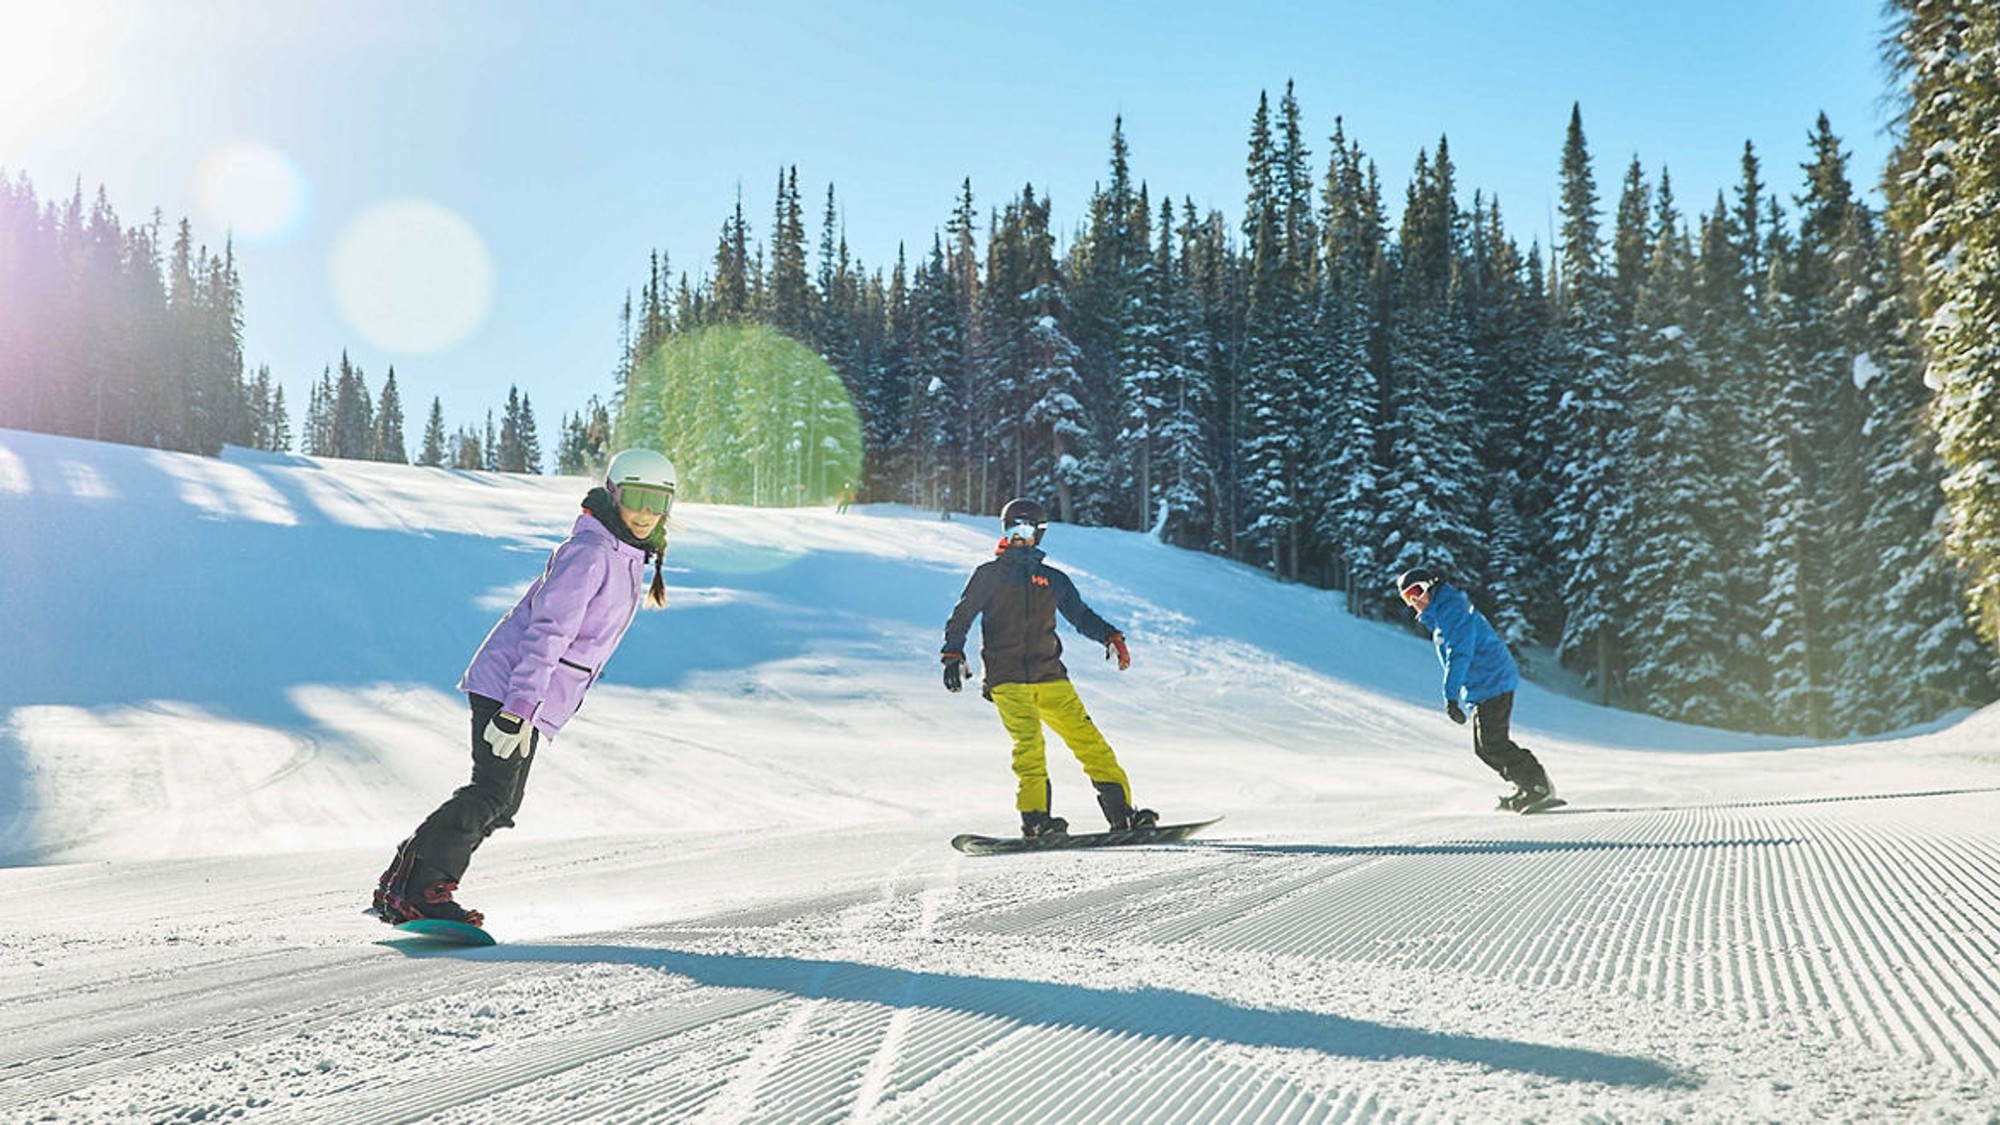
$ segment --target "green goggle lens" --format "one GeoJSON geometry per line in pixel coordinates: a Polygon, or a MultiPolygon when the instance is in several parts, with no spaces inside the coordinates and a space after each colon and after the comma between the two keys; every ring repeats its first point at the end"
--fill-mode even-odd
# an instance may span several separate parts
{"type": "Polygon", "coordinates": [[[617,502],[622,506],[631,510],[658,514],[664,516],[670,513],[674,498],[673,490],[654,487],[628,484],[619,486],[617,492],[617,502]]]}

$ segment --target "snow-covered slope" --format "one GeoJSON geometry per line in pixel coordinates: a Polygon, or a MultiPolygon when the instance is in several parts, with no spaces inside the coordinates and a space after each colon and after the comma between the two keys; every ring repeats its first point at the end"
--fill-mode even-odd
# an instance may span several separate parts
{"type": "MultiPolygon", "coordinates": [[[[994,528],[908,510],[764,511],[687,504],[669,561],[673,606],[641,618],[577,721],[539,760],[520,825],[484,847],[460,896],[488,913],[499,948],[446,954],[398,943],[359,910],[396,840],[463,779],[467,720],[455,676],[573,519],[584,482],[240,454],[217,461],[0,430],[0,1002],[0,1120],[594,1121],[1269,1121],[1405,1119],[1992,1119],[2000,1109],[2000,711],[1882,742],[1817,747],[1679,727],[1524,688],[1516,724],[1573,804],[1538,819],[1492,813],[1496,785],[1437,707],[1435,658],[1410,630],[1345,617],[1336,598],[1122,532],[1054,527],[1049,552],[1132,641],[1134,668],[1120,676],[1077,637],[1071,671],[1146,802],[1171,818],[1226,815],[1201,842],[1180,847],[970,861],[944,846],[952,832],[1012,827],[1006,743],[988,704],[938,684],[938,627],[994,528]]],[[[1057,812],[1093,820],[1087,785],[1055,749],[1057,812]]]]}

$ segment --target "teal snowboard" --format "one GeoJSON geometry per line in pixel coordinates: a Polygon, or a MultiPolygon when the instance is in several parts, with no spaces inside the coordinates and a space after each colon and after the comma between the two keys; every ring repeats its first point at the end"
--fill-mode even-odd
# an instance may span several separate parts
{"type": "Polygon", "coordinates": [[[441,919],[424,918],[400,923],[394,928],[401,933],[451,944],[470,946],[493,946],[497,941],[484,929],[469,924],[441,919]]]}

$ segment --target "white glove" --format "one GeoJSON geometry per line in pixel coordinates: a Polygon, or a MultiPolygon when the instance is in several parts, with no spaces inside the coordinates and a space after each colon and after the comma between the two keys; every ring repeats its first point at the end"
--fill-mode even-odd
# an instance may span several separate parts
{"type": "Polygon", "coordinates": [[[533,730],[521,717],[502,711],[490,720],[484,734],[485,741],[494,755],[501,758],[526,757],[531,751],[533,730]]]}

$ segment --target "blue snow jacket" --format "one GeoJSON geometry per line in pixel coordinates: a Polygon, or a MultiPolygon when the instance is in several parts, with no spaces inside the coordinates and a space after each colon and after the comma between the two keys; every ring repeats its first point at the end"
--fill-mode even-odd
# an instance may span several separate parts
{"type": "Polygon", "coordinates": [[[1444,699],[1470,707],[1516,689],[1520,681],[1518,668],[1508,649],[1488,620],[1472,606],[1468,596],[1462,591],[1441,581],[1432,586],[1430,602],[1417,621],[1430,629],[1444,673],[1444,699]]]}

